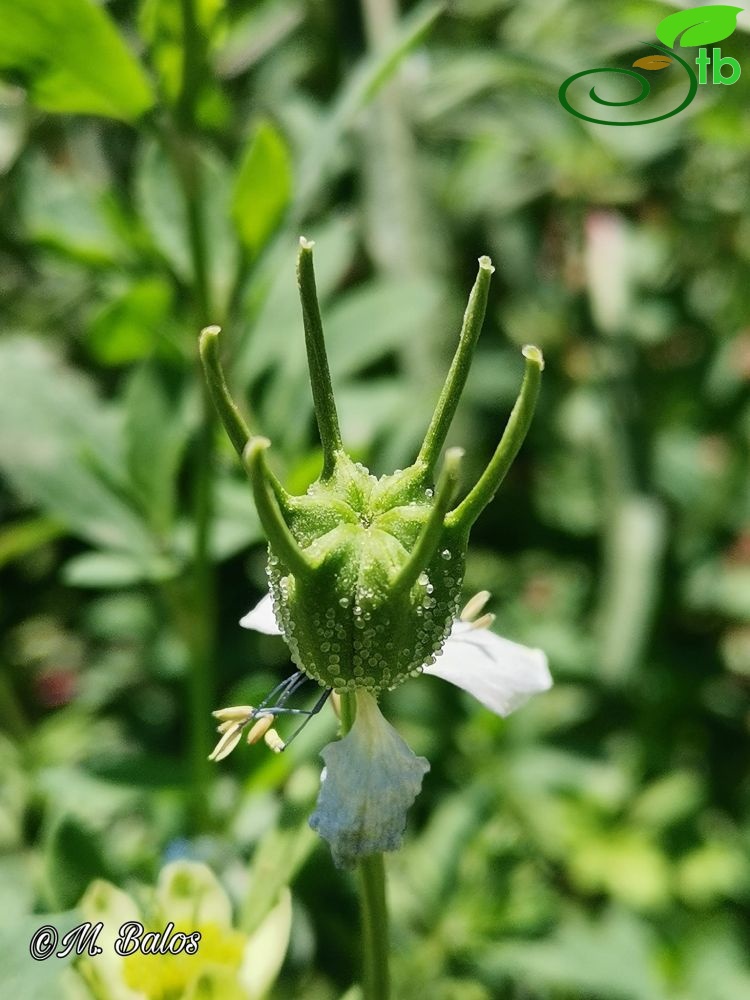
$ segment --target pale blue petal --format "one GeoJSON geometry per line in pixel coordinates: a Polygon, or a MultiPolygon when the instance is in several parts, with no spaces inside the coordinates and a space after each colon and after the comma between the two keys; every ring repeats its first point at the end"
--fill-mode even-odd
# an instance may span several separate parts
{"type": "Polygon", "coordinates": [[[361,857],[400,848],[406,824],[407,812],[421,789],[423,775],[430,769],[426,758],[417,757],[381,713],[373,694],[361,689],[357,693],[357,715],[351,730],[343,739],[329,744],[321,751],[325,764],[316,810],[310,819],[310,826],[329,842],[335,864],[339,867],[352,867],[361,857]]]}

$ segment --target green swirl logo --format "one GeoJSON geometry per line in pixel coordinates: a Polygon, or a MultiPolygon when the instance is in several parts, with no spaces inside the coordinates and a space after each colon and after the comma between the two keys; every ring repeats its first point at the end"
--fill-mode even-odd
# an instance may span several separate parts
{"type": "MultiPolygon", "coordinates": [[[[697,93],[698,83],[696,75],[687,62],[675,53],[662,65],[645,66],[642,68],[653,69],[667,68],[673,57],[683,67],[689,79],[688,93],[679,106],[661,115],[630,121],[610,121],[606,119],[593,117],[575,109],[568,100],[567,91],[574,82],[581,78],[603,73],[624,75],[639,82],[640,91],[636,96],[628,100],[611,101],[599,96],[594,86],[589,90],[589,97],[601,106],[621,108],[639,104],[649,97],[651,89],[648,79],[641,73],[633,69],[604,67],[585,70],[570,77],[561,85],[558,96],[561,104],[569,113],[583,120],[597,124],[603,124],[617,126],[629,126],[654,123],[676,115],[686,108],[692,101],[697,93]]],[[[644,43],[663,53],[671,51],[659,45],[644,43]]],[[[645,59],[637,62],[644,63],[645,59]]]]}
{"type": "Polygon", "coordinates": [[[743,8],[725,5],[710,5],[677,12],[663,19],[657,27],[656,36],[662,44],[644,43],[657,53],[636,60],[631,68],[601,67],[581,71],[567,78],[559,88],[558,97],[563,108],[576,117],[587,122],[621,127],[655,123],[677,115],[690,105],[695,97],[699,84],[707,83],[707,66],[712,65],[714,83],[727,85],[736,82],[740,75],[740,64],[730,57],[723,57],[719,48],[714,47],[709,55],[705,46],[723,40],[735,31],[737,15],[743,8]],[[624,108],[640,104],[647,100],[651,92],[650,81],[640,70],[655,71],[668,68],[674,61],[681,66],[687,77],[688,87],[686,95],[678,106],[664,113],[631,121],[615,121],[585,113],[573,106],[568,96],[569,89],[577,80],[599,74],[615,74],[633,79],[638,85],[638,93],[629,99],[609,100],[599,95],[593,85],[587,95],[596,104],[606,108],[624,108]],[[696,62],[699,71],[698,76],[688,62],[672,49],[679,37],[681,47],[700,47],[696,62]],[[723,75],[726,67],[730,68],[730,76],[723,75]]]}

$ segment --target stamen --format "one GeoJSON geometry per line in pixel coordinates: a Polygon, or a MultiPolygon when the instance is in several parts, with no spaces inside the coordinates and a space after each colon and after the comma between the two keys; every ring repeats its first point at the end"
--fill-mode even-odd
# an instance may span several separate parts
{"type": "Polygon", "coordinates": [[[330,697],[333,710],[338,719],[342,718],[341,717],[341,698],[339,693],[333,690],[330,697]]]}
{"type": "Polygon", "coordinates": [[[255,717],[273,701],[278,696],[274,708],[284,704],[288,699],[307,679],[305,675],[300,671],[296,671],[275,687],[261,703],[258,708],[254,710],[253,715],[255,717]]]}
{"type": "Polygon", "coordinates": [[[240,721],[248,718],[253,714],[254,709],[252,705],[246,705],[244,706],[235,706],[219,709],[212,712],[214,717],[222,721],[240,721]]]}
{"type": "Polygon", "coordinates": [[[466,604],[459,616],[460,620],[466,622],[472,622],[482,611],[491,595],[488,590],[482,590],[473,596],[466,604]]]}
{"type": "Polygon", "coordinates": [[[286,745],[276,730],[271,728],[264,734],[264,740],[267,746],[275,753],[280,753],[285,749],[286,745]]]}
{"type": "Polygon", "coordinates": [[[276,753],[282,752],[321,709],[331,693],[331,689],[325,689],[311,709],[289,708],[285,703],[309,678],[301,671],[297,671],[273,689],[257,708],[250,706],[238,706],[217,710],[212,715],[223,720],[218,727],[221,737],[209,759],[215,761],[223,760],[237,745],[248,723],[253,723],[247,734],[247,744],[252,745],[263,740],[276,753]],[[302,722],[286,741],[282,740],[277,731],[272,728],[274,720],[279,715],[296,715],[305,717],[302,722]]]}
{"type": "Polygon", "coordinates": [[[494,613],[486,613],[471,623],[471,629],[485,629],[490,627],[494,622],[496,617],[494,613]]]}
{"type": "MultiPolygon", "coordinates": [[[[314,716],[318,714],[329,697],[333,689],[327,688],[322,693],[313,707],[309,710],[280,708],[271,710],[281,713],[302,715],[305,716],[304,720],[285,742],[278,749],[271,747],[279,752],[289,746],[314,716]]],[[[268,733],[265,741],[268,743],[268,733]]],[[[274,730],[269,730],[270,734],[274,730]]]]}
{"type": "Polygon", "coordinates": [[[224,733],[214,749],[208,759],[215,762],[221,761],[233,751],[241,738],[243,727],[241,723],[234,723],[234,725],[224,733]]]}
{"type": "Polygon", "coordinates": [[[246,739],[247,745],[253,745],[257,743],[266,736],[273,724],[274,718],[271,714],[259,717],[249,731],[246,739]]]}

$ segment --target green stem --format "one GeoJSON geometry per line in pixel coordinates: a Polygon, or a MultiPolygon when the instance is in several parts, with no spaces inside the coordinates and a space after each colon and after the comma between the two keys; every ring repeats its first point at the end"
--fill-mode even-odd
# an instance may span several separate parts
{"type": "Polygon", "coordinates": [[[358,867],[363,943],[363,1000],[388,1000],[390,992],[388,961],[388,918],[385,885],[385,872],[383,855],[380,853],[363,858],[358,867]]]}
{"type": "Polygon", "coordinates": [[[205,388],[202,394],[202,420],[195,453],[194,482],[194,543],[192,593],[194,612],[191,628],[193,639],[191,647],[191,667],[189,684],[192,787],[191,812],[197,829],[205,827],[207,819],[207,796],[211,767],[208,757],[211,748],[209,727],[210,713],[214,705],[214,691],[212,677],[217,614],[214,570],[210,555],[211,532],[214,510],[213,477],[213,464],[215,444],[215,427],[214,410],[208,393],[205,388]]]}
{"type": "Polygon", "coordinates": [[[195,107],[205,61],[205,43],[199,24],[194,0],[180,0],[180,9],[182,21],[183,47],[182,84],[177,107],[177,116],[183,129],[189,131],[193,127],[195,120],[195,107]]]}
{"type": "MultiPolygon", "coordinates": [[[[189,623],[191,662],[188,686],[192,798],[191,807],[195,827],[200,829],[206,826],[210,766],[208,755],[210,750],[208,721],[213,704],[212,673],[216,632],[216,605],[215,576],[210,553],[214,509],[213,472],[215,445],[215,414],[209,390],[203,379],[201,426],[194,453],[193,490],[194,541],[192,575],[189,586],[192,612],[189,623]]],[[[183,31],[183,80],[173,126],[167,125],[161,135],[173,162],[185,204],[189,246],[193,271],[192,298],[197,327],[201,328],[217,320],[212,301],[201,166],[193,135],[196,104],[205,65],[205,46],[197,16],[195,0],[180,0],[183,31]]]]}
{"type": "MultiPolygon", "coordinates": [[[[389,1000],[390,992],[388,922],[384,858],[382,852],[363,858],[357,867],[362,934],[363,967],[362,972],[362,990],[363,1000],[389,1000]]],[[[341,727],[343,736],[350,730],[356,716],[356,695],[351,692],[341,692],[341,727]]]]}

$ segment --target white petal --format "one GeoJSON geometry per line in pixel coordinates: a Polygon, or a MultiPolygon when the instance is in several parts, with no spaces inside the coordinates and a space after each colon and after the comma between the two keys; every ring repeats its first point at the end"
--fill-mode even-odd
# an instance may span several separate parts
{"type": "Polygon", "coordinates": [[[437,676],[465,690],[496,714],[506,716],[522,705],[534,694],[549,689],[552,685],[546,656],[540,649],[532,649],[503,638],[483,628],[473,628],[468,624],[460,621],[454,623],[451,633],[435,663],[424,667],[424,672],[437,676]]]}
{"type": "Polygon", "coordinates": [[[271,596],[268,594],[239,621],[240,626],[258,631],[265,634],[274,635],[280,635],[281,631],[276,621],[271,596]]]}
{"type": "Polygon", "coordinates": [[[344,738],[326,745],[321,754],[325,762],[316,809],[309,822],[311,827],[329,842],[335,864],[339,867],[351,867],[362,857],[383,851],[396,850],[401,844],[406,824],[407,812],[420,790],[423,776],[429,769],[429,762],[415,754],[382,715],[373,696],[361,688],[357,693],[357,714],[352,728],[344,738]]]}

